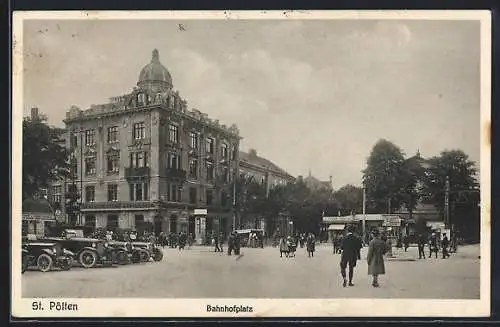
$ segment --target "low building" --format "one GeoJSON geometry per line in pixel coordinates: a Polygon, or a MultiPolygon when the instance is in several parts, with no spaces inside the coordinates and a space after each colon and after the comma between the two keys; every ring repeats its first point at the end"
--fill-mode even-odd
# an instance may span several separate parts
{"type": "Polygon", "coordinates": [[[299,176],[299,179],[301,179],[309,189],[314,190],[312,191],[323,189],[333,191],[332,176],[330,176],[328,181],[322,181],[312,175],[311,170],[309,170],[309,174],[308,176],[304,178],[301,176],[299,176]]]}
{"type": "MultiPolygon", "coordinates": [[[[257,155],[257,151],[255,149],[251,149],[248,153],[246,152],[240,151],[239,156],[239,173],[244,176],[253,178],[257,182],[265,185],[267,195],[271,189],[279,185],[284,185],[295,181],[295,178],[270,160],[257,155]]],[[[253,217],[245,217],[240,223],[242,228],[257,228],[266,230],[265,220],[260,217],[253,217]]]]}
{"type": "Polygon", "coordinates": [[[50,204],[46,199],[42,198],[29,198],[24,200],[22,204],[22,235],[33,234],[43,236],[45,235],[46,228],[48,223],[52,224],[56,222],[55,214],[50,204]]]}

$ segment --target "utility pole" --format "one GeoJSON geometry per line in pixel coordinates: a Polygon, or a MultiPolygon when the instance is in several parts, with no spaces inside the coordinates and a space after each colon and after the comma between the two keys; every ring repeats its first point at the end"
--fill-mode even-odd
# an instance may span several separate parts
{"type": "Polygon", "coordinates": [[[233,199],[232,203],[233,211],[233,231],[237,230],[236,229],[236,185],[237,179],[236,181],[237,174],[237,170],[235,169],[233,176],[233,199]]]}
{"type": "Polygon", "coordinates": [[[449,176],[446,176],[445,187],[445,204],[444,202],[445,210],[445,228],[447,228],[448,229],[450,224],[449,209],[449,201],[450,189],[450,185],[449,176]]]}
{"type": "Polygon", "coordinates": [[[366,189],[367,188],[363,187],[363,216],[362,225],[363,243],[366,238],[366,189]]]}

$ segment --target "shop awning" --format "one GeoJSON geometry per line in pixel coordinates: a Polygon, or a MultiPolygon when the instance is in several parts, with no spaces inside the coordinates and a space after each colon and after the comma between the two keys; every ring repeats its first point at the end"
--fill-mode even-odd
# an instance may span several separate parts
{"type": "Polygon", "coordinates": [[[331,224],[328,228],[328,230],[344,230],[345,228],[345,224],[331,224]]]}

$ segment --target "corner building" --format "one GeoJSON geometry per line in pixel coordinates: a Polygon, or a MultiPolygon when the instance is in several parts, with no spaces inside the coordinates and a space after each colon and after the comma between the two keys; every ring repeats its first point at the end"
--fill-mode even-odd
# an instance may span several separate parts
{"type": "Polygon", "coordinates": [[[232,229],[232,198],[231,185],[238,168],[240,138],[238,128],[233,124],[229,128],[195,109],[188,110],[186,101],[174,90],[170,73],[160,62],[158,51],[154,49],[151,62],[141,70],[137,84],[131,93],[113,98],[106,104],[93,106],[85,111],[73,106],[66,114],[65,122],[67,130],[66,144],[71,152],[73,180],[66,180],[65,190],[76,189],[82,196],[80,223],[94,228],[150,230],[156,232],[188,232],[200,237],[200,233],[214,231],[226,234],[232,229]],[[199,220],[195,220],[194,209],[207,209],[207,219],[199,220]]]}

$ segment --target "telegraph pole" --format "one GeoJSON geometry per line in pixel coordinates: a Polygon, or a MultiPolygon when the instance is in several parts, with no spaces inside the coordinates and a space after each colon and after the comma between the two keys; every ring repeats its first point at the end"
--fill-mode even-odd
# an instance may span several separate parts
{"type": "Polygon", "coordinates": [[[449,209],[449,203],[450,189],[450,185],[449,176],[446,176],[445,187],[445,204],[444,202],[445,208],[445,228],[447,228],[448,229],[450,224],[449,209]]]}

